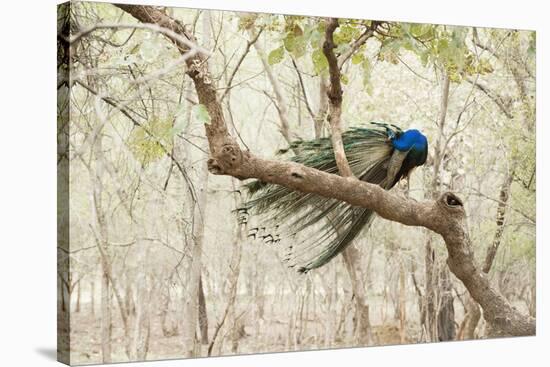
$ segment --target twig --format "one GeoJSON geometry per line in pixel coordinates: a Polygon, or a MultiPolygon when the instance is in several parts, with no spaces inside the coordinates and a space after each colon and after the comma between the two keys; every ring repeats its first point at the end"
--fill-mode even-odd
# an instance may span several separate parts
{"type": "Polygon", "coordinates": [[[263,27],[262,27],[252,40],[247,40],[247,44],[245,49],[243,53],[239,59],[228,80],[227,82],[227,86],[224,92],[220,98],[220,104],[226,96],[228,94],[232,87],[232,82],[234,78],[242,63],[248,54],[250,50],[251,47],[255,44],[259,37],[262,33],[264,29],[263,27]]]}
{"type": "Polygon", "coordinates": [[[310,106],[305,88],[305,87],[301,73],[294,58],[292,57],[291,56],[292,63],[297,74],[299,82],[303,96],[304,102],[309,113],[313,120],[315,121],[315,114],[312,110],[310,106]]]}

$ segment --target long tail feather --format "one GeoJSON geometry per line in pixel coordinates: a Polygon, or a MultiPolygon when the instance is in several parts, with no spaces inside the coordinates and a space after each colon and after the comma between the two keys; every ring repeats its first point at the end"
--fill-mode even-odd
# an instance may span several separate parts
{"type": "MultiPolygon", "coordinates": [[[[291,267],[295,267],[302,273],[324,265],[345,249],[364,229],[368,228],[374,216],[372,211],[362,208],[353,207],[345,202],[312,194],[293,191],[281,186],[255,181],[245,185],[252,197],[244,206],[246,210],[264,217],[273,225],[277,225],[282,231],[276,235],[290,237],[303,231],[308,232],[306,239],[292,244],[286,257],[291,267]],[[313,235],[308,231],[316,231],[313,235]]],[[[344,133],[342,137],[347,157],[353,173],[362,180],[384,186],[394,186],[386,182],[388,170],[394,149],[388,140],[388,136],[397,130],[386,124],[378,124],[382,128],[354,128],[344,133]]],[[[290,160],[330,173],[338,172],[330,139],[324,138],[312,141],[297,141],[292,143],[288,150],[280,150],[279,154],[284,154],[290,149],[298,153],[290,160]]]]}

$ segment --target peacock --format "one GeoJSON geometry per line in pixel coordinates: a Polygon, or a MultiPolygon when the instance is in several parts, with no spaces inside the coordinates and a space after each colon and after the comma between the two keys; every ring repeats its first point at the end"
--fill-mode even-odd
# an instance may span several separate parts
{"type": "MultiPolygon", "coordinates": [[[[352,243],[361,233],[369,228],[375,213],[368,209],[353,206],[345,202],[308,193],[298,192],[278,185],[265,183],[257,180],[244,185],[250,197],[239,210],[243,213],[260,215],[270,223],[250,229],[249,237],[259,238],[266,243],[278,244],[284,236],[292,238],[283,259],[302,274],[325,265],[352,243]],[[296,240],[296,235],[310,228],[305,240],[296,240]],[[266,228],[274,228],[277,233],[269,232],[266,228]]],[[[426,137],[416,129],[403,130],[392,124],[373,122],[369,125],[351,128],[342,134],[343,143],[350,167],[354,175],[364,181],[378,185],[387,190],[391,189],[403,178],[408,178],[414,168],[422,165],[426,162],[428,151],[428,142],[426,137]]],[[[293,152],[292,161],[333,174],[338,172],[331,141],[328,137],[308,141],[300,140],[292,142],[288,148],[279,150],[278,154],[293,152]]]]}

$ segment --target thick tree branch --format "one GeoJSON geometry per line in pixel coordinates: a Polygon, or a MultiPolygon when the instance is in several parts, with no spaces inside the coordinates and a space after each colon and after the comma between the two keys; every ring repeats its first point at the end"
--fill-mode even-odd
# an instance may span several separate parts
{"type": "MultiPolygon", "coordinates": [[[[232,145],[236,145],[235,140],[230,136],[224,119],[222,106],[217,98],[216,89],[209,72],[206,57],[200,53],[196,53],[191,57],[187,58],[185,62],[187,66],[187,73],[193,81],[198,95],[199,102],[205,106],[210,117],[210,124],[205,124],[206,134],[208,139],[210,152],[215,156],[219,153],[219,149],[227,144],[232,145]]],[[[160,9],[150,6],[140,6],[124,4],[113,4],[131,15],[142,23],[148,23],[155,24],[161,27],[169,30],[189,40],[192,44],[196,44],[196,40],[192,33],[180,22],[170,17],[160,9]]],[[[188,44],[180,39],[180,37],[175,37],[171,34],[166,32],[164,36],[176,45],[181,53],[186,53],[189,49],[188,44]]]]}
{"type": "Polygon", "coordinates": [[[342,113],[342,97],[343,93],[340,79],[341,75],[337,57],[334,52],[335,45],[333,36],[336,29],[339,25],[337,18],[330,18],[327,22],[325,36],[325,40],[323,46],[323,52],[328,61],[330,85],[328,92],[330,111],[331,138],[336,162],[340,175],[346,177],[353,176],[349,163],[346,157],[342,139],[341,115],[342,113]]]}
{"type": "MultiPolygon", "coordinates": [[[[242,151],[235,141],[230,135],[226,126],[221,105],[217,99],[215,88],[204,79],[208,74],[207,67],[198,70],[192,68],[187,72],[193,80],[201,103],[205,105],[211,117],[211,123],[205,126],[211,154],[208,164],[211,173],[228,175],[242,179],[255,178],[265,182],[282,185],[291,189],[337,199],[353,205],[371,209],[383,218],[411,226],[420,226],[425,227],[441,235],[445,242],[449,256],[447,262],[450,269],[464,284],[474,299],[482,306],[485,319],[499,333],[507,335],[535,335],[535,319],[524,315],[510,305],[506,299],[491,286],[486,275],[479,270],[475,262],[466,224],[466,215],[461,200],[452,193],[445,193],[436,200],[418,202],[412,199],[401,197],[378,186],[349,177],[342,177],[324,172],[292,162],[268,160],[260,158],[247,151],[242,151]]],[[[185,28],[157,9],[145,6],[124,6],[125,10],[142,22],[153,22],[157,20],[169,25],[177,24],[182,32],[185,28]]],[[[202,62],[201,56],[197,55],[187,63],[193,65],[195,61],[202,62]]],[[[333,27],[332,33],[337,25],[332,20],[327,28],[333,27]]],[[[330,98],[338,99],[338,95],[331,94],[330,98]]],[[[331,80],[332,84],[338,86],[339,82],[331,80]]]]}

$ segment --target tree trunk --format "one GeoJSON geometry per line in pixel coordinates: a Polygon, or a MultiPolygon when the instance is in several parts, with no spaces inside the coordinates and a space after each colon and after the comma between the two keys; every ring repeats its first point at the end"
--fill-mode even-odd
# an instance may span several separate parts
{"type": "Polygon", "coordinates": [[[208,345],[209,341],[208,336],[208,321],[205,296],[204,289],[202,278],[202,274],[199,281],[199,291],[198,295],[199,307],[199,323],[201,338],[201,344],[208,345]]]}
{"type": "Polygon", "coordinates": [[[406,334],[407,336],[406,327],[406,278],[404,266],[402,258],[400,259],[399,266],[399,314],[400,336],[400,341],[402,344],[406,343],[406,334]]]}
{"type": "Polygon", "coordinates": [[[346,268],[349,274],[352,287],[353,295],[355,302],[356,338],[359,345],[372,345],[372,334],[369,316],[369,307],[366,301],[365,288],[360,270],[360,266],[358,262],[360,257],[359,252],[352,243],[343,253],[343,257],[346,268]]]}
{"type": "Polygon", "coordinates": [[[94,163],[94,167],[91,172],[93,189],[93,218],[95,218],[96,231],[95,232],[97,245],[99,250],[102,273],[101,284],[101,341],[102,363],[111,363],[111,338],[112,334],[111,295],[110,279],[111,271],[111,264],[108,258],[109,254],[108,237],[105,216],[102,203],[103,199],[103,183],[101,182],[104,172],[102,144],[103,135],[101,131],[106,121],[100,121],[95,129],[96,136],[92,147],[92,151],[95,159],[94,163]]]}
{"type": "MultiPolygon", "coordinates": [[[[199,313],[198,297],[199,293],[199,284],[201,277],[201,256],[202,252],[206,217],[207,193],[209,177],[208,167],[203,163],[199,165],[197,182],[200,185],[197,191],[197,200],[194,204],[192,220],[192,233],[190,266],[185,303],[184,304],[183,317],[185,325],[182,331],[182,336],[184,347],[183,357],[192,357],[196,356],[195,349],[195,335],[199,313]]],[[[210,11],[203,14],[203,23],[204,47],[209,48],[211,35],[210,20],[210,11]]],[[[202,147],[206,148],[205,143],[202,147]]]]}
{"type": "Polygon", "coordinates": [[[90,292],[91,296],[90,297],[91,315],[94,316],[95,316],[95,283],[93,280],[90,284],[90,292]]]}
{"type": "MultiPolygon", "coordinates": [[[[506,175],[502,183],[499,195],[499,202],[497,207],[496,220],[496,224],[497,228],[492,243],[488,248],[482,270],[484,273],[488,274],[494,262],[495,257],[501,242],[505,226],[507,204],[509,197],[509,193],[513,180],[515,168],[515,161],[510,170],[506,175]]],[[[475,331],[481,317],[481,312],[477,303],[469,295],[466,307],[466,313],[459,332],[458,338],[463,340],[475,338],[475,331]]]]}
{"type": "Polygon", "coordinates": [[[457,340],[467,340],[474,339],[476,336],[475,331],[477,327],[479,321],[481,317],[481,312],[479,306],[472,297],[468,295],[466,306],[466,311],[464,319],[460,326],[457,336],[457,340]]]}
{"type": "MultiPolygon", "coordinates": [[[[61,299],[61,308],[62,312],[66,312],[67,310],[65,293],[67,292],[65,291],[66,287],[65,284],[62,279],[59,287],[61,299]]],[[[59,275],[60,280],[62,276],[63,275],[59,275]]]]}
{"type": "Polygon", "coordinates": [[[81,291],[81,289],[82,279],[80,279],[77,285],[77,296],[76,301],[75,312],[80,312],[81,291]]]}
{"type": "MultiPolygon", "coordinates": [[[[238,320],[236,318],[236,299],[238,287],[238,283],[240,272],[240,266],[242,254],[242,244],[244,236],[247,231],[247,225],[245,221],[237,221],[234,233],[234,239],[229,267],[229,273],[227,278],[228,290],[228,299],[224,313],[215,330],[208,348],[208,356],[212,356],[212,351],[218,335],[226,321],[231,329],[231,349],[235,354],[238,350],[238,341],[240,338],[238,334],[237,327],[238,320]]],[[[240,207],[240,198],[235,197],[235,206],[240,207]]],[[[232,181],[234,192],[236,187],[235,180],[232,181]]],[[[256,318],[256,326],[260,323],[256,318]]],[[[259,334],[255,334],[257,339],[259,334]]]]}
{"type": "Polygon", "coordinates": [[[101,290],[101,340],[102,362],[104,364],[112,362],[111,357],[111,343],[112,325],[111,318],[110,295],[109,278],[106,269],[103,269],[102,275],[101,290]]]}
{"type": "Polygon", "coordinates": [[[314,121],[314,127],[315,139],[319,139],[323,136],[323,132],[324,124],[326,116],[328,109],[328,97],[327,93],[328,89],[328,84],[326,76],[322,73],[319,77],[319,100],[318,109],[314,121]]]}
{"type": "MultiPolygon", "coordinates": [[[[440,282],[441,276],[445,279],[449,278],[448,270],[445,268],[438,272],[437,267],[438,263],[437,258],[437,254],[433,247],[433,237],[431,233],[427,232],[427,239],[425,249],[425,297],[424,318],[426,335],[428,341],[436,341],[445,340],[447,332],[453,330],[454,326],[454,319],[453,298],[451,293],[446,291],[444,287],[440,282]],[[453,308],[453,312],[449,311],[453,308]],[[453,319],[449,318],[453,315],[453,319]],[[439,334],[440,330],[443,334],[439,334]]],[[[447,114],[450,83],[450,79],[446,72],[442,69],[441,84],[440,109],[437,123],[438,131],[438,136],[436,140],[433,159],[433,173],[430,196],[436,198],[441,188],[440,173],[444,162],[445,148],[445,135],[444,131],[447,114]]]]}
{"type": "Polygon", "coordinates": [[[425,275],[424,296],[423,315],[422,319],[424,324],[424,331],[426,334],[426,339],[429,343],[437,340],[436,313],[436,291],[436,283],[434,279],[435,263],[435,252],[432,246],[432,238],[429,233],[428,236],[425,247],[425,275]]]}
{"type": "Polygon", "coordinates": [[[439,303],[437,319],[438,320],[437,327],[438,341],[445,341],[454,340],[456,335],[456,329],[454,320],[455,316],[452,292],[452,284],[450,278],[449,272],[446,266],[442,266],[439,273],[440,284],[439,297],[439,303]]]}

